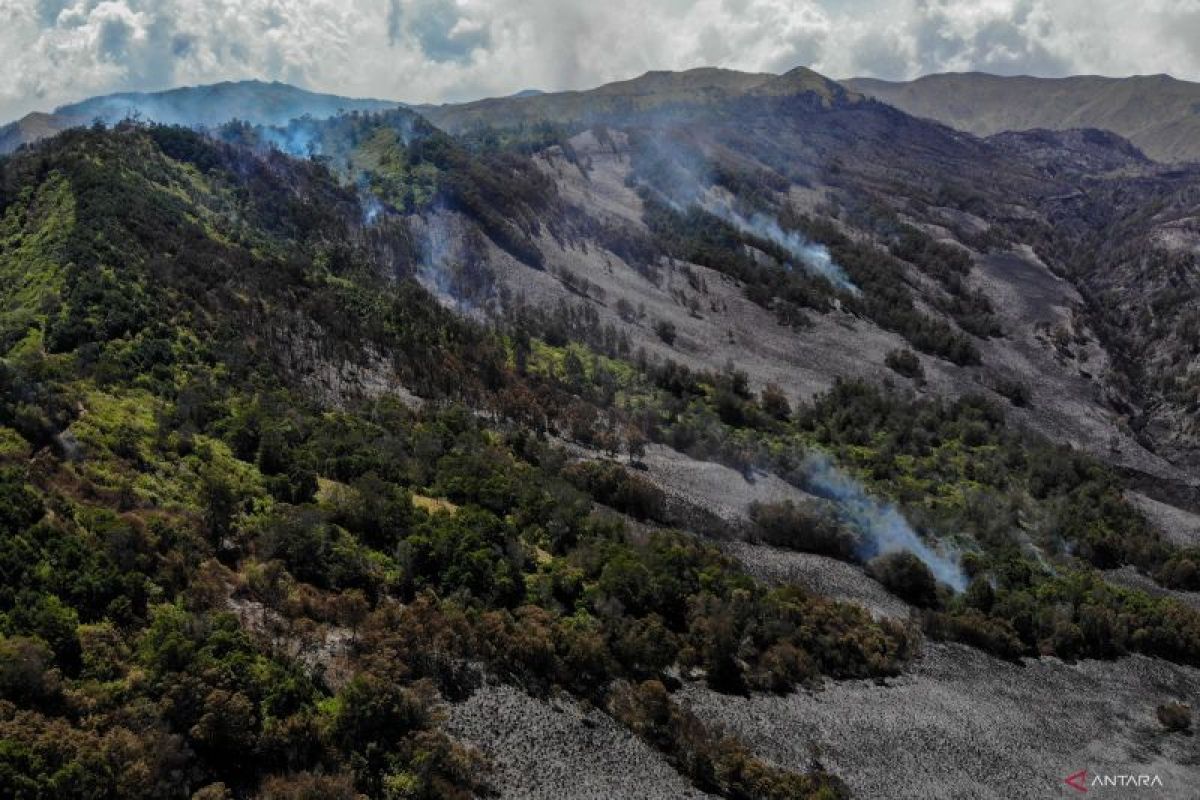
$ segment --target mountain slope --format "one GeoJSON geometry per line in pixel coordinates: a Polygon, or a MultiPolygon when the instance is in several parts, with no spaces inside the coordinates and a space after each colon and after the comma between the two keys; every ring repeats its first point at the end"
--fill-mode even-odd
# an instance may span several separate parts
{"type": "Polygon", "coordinates": [[[492,330],[459,319],[406,279],[408,221],[389,214],[366,229],[360,200],[319,164],[217,143],[181,128],[125,126],[70,131],[0,163],[0,269],[8,278],[0,291],[0,442],[0,739],[0,789],[5,795],[158,797],[283,795],[471,797],[487,785],[487,764],[441,731],[442,703],[470,694],[486,672],[537,695],[561,691],[593,703],[678,781],[729,797],[845,797],[843,782],[823,770],[780,771],[677,705],[663,687],[669,665],[696,658],[715,686],[785,689],[800,680],[892,674],[910,654],[910,633],[855,607],[754,581],[711,543],[663,530],[627,529],[624,516],[593,515],[593,496],[640,520],[664,520],[661,495],[617,464],[573,467],[509,401],[537,397],[532,410],[560,422],[566,405],[591,404],[590,394],[533,366],[537,358],[492,330]],[[404,407],[404,385],[430,401],[423,412],[404,407]]]}
{"type": "Polygon", "coordinates": [[[1155,726],[1154,707],[1200,692],[1200,542],[1179,526],[1194,510],[1186,399],[1136,377],[1136,364],[1187,371],[1189,269],[1136,257],[1187,240],[1197,175],[1147,162],[1126,140],[1096,131],[974,137],[861,97],[803,69],[779,77],[689,74],[610,88],[591,118],[575,95],[496,100],[452,135],[400,108],[269,126],[230,123],[208,131],[130,123],[68,131],[0,161],[0,661],[0,794],[63,797],[417,797],[629,795],[818,798],[879,795],[955,796],[980,783],[1017,797],[1079,759],[1187,780],[1191,739],[1155,726]],[[1151,314],[1118,315],[1142,276],[1150,277],[1151,314]],[[914,734],[896,737],[897,717],[869,710],[902,696],[914,734]],[[1159,363],[1148,358],[1161,329],[1173,331],[1159,363]],[[1002,681],[1020,702],[991,703],[1002,681]],[[1038,755],[1021,769],[1004,750],[1038,755]],[[905,749],[884,776],[878,758],[905,749]]]}
{"type": "Polygon", "coordinates": [[[110,125],[132,116],[151,122],[189,126],[215,126],[237,118],[256,124],[276,125],[306,115],[324,119],[340,112],[379,110],[396,107],[398,102],[350,98],[310,92],[279,82],[241,81],[175,89],[149,93],[122,93],[93,98],[59,107],[51,114],[33,113],[0,129],[0,153],[11,152],[22,144],[30,143],[67,128],[90,124],[98,119],[110,125]]]}
{"type": "Polygon", "coordinates": [[[1026,77],[1005,77],[979,73],[950,73],[925,76],[909,82],[894,82],[868,78],[853,78],[841,82],[851,89],[879,99],[916,116],[933,119],[956,128],[982,136],[1008,131],[1042,128],[1054,130],[1097,128],[1112,131],[1130,140],[1152,158],[1163,162],[1200,161],[1200,85],[1163,75],[1114,78],[1079,76],[1053,79],[1026,77]]]}

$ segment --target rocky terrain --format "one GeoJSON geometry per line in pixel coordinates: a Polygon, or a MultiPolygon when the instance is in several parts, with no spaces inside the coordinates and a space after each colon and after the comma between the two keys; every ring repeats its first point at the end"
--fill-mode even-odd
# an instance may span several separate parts
{"type": "MultiPolygon", "coordinates": [[[[687,700],[702,714],[722,721],[780,764],[803,765],[816,758],[851,777],[849,783],[858,796],[952,798],[971,796],[1001,799],[1071,796],[1062,779],[1084,767],[1092,774],[1158,774],[1164,785],[1156,794],[1181,800],[1193,796],[1200,764],[1200,748],[1195,737],[1164,736],[1153,712],[1157,704],[1178,696],[1195,697],[1200,688],[1200,672],[1137,657],[1113,663],[1083,662],[1069,666],[1051,658],[1018,664],[1001,663],[962,646],[930,644],[910,675],[882,683],[864,682],[828,684],[821,691],[778,697],[729,698],[689,686],[687,700]]],[[[1097,788],[1094,796],[1123,797],[1122,790],[1097,788]]]]}
{"type": "MultiPolygon", "coordinates": [[[[1036,172],[1043,186],[1023,189],[982,213],[890,201],[933,236],[967,248],[973,259],[969,282],[990,300],[1003,335],[981,341],[982,366],[965,367],[922,355],[923,381],[890,375],[884,358],[906,342],[869,318],[837,311],[814,315],[798,330],[779,324],[769,311],[747,300],[739,282],[700,264],[670,264],[652,277],[609,250],[542,239],[547,269],[534,272],[498,253],[491,261],[497,281],[513,295],[537,306],[584,304],[593,307],[600,322],[625,332],[635,349],[693,366],[733,363],[759,388],[772,382],[800,401],[844,378],[887,379],[921,395],[953,397],[975,391],[1002,397],[997,387],[1012,379],[1025,384],[1029,398],[1009,413],[1029,429],[1092,453],[1132,474],[1147,475],[1134,499],[1164,534],[1181,543],[1194,542],[1194,508],[1180,498],[1198,484],[1192,461],[1147,427],[1139,408],[1166,410],[1130,379],[1131,344],[1098,313],[1096,282],[1112,285],[1096,265],[1064,260],[1041,240],[980,248],[973,237],[1020,221],[1052,224],[1074,200],[1068,181],[1138,185],[1145,196],[1171,188],[1153,178],[1161,169],[1123,138],[1096,131],[993,136],[993,156],[1008,161],[1006,180],[1022,186],[1036,172]],[[669,320],[678,334],[669,346],[653,332],[656,320],[669,320]],[[617,312],[618,306],[639,309],[634,320],[617,312]]],[[[1153,714],[1158,703],[1199,696],[1200,673],[1147,658],[1068,664],[1052,659],[1007,663],[960,646],[929,642],[910,674],[885,682],[827,683],[822,690],[778,697],[729,698],[690,683],[684,693],[696,713],[726,725],[777,763],[803,768],[815,758],[852,778],[851,789],[864,797],[1046,797],[1069,791],[1061,779],[1074,770],[1158,773],[1166,785],[1163,796],[1188,797],[1200,773],[1200,756],[1193,739],[1165,737],[1153,714]]],[[[616,131],[586,128],[562,148],[549,148],[536,158],[572,212],[640,229],[643,211],[632,144],[616,131]]],[[[653,445],[644,456],[647,477],[673,497],[701,507],[736,527],[745,523],[748,504],[804,497],[768,472],[748,476],[653,445]]],[[[758,578],[797,585],[860,605],[876,616],[905,619],[914,611],[853,565],[816,555],[786,551],[734,539],[724,547],[758,578]]],[[[837,182],[811,180],[791,195],[800,209],[823,209],[852,192],[845,177],[837,182]]],[[[528,102],[446,110],[434,118],[455,127],[484,113],[493,124],[534,112],[528,102]]],[[[1112,583],[1161,594],[1163,590],[1133,570],[1110,573],[1112,583]]],[[[1156,133],[1140,136],[1152,156],[1188,157],[1156,133]]],[[[552,99],[538,99],[536,108],[561,120],[572,115],[552,99]]],[[[876,184],[892,180],[860,165],[857,178],[876,184]]],[[[919,288],[924,279],[915,269],[908,280],[919,288]]],[[[1175,593],[1185,604],[1196,605],[1189,593],[1175,593]]],[[[1168,211],[1149,224],[1159,230],[1168,211]]]]}
{"type": "Polygon", "coordinates": [[[711,796],[694,788],[654,751],[614,722],[611,717],[595,709],[587,709],[568,697],[542,700],[506,685],[487,684],[476,690],[468,701],[451,706],[446,731],[480,750],[491,762],[493,783],[500,797],[553,800],[567,796],[589,800],[618,800],[706,798],[711,796]]]}

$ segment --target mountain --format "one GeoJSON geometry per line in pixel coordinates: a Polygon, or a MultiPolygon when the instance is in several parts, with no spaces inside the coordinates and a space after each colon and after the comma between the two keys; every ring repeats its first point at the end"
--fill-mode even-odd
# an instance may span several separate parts
{"type": "Polygon", "coordinates": [[[895,82],[859,77],[842,81],[845,86],[888,103],[916,116],[928,118],[982,136],[1008,131],[1042,128],[1056,130],[1095,128],[1109,130],[1129,139],[1150,157],[1163,162],[1200,161],[1200,84],[1178,80],[1167,75],[1120,77],[1077,76],[1064,78],[1005,77],[981,73],[949,73],[924,76],[910,82],[895,82]]]}
{"type": "Polygon", "coordinates": [[[310,92],[287,84],[248,80],[174,89],[149,93],[122,93],[98,97],[59,107],[51,114],[33,113],[0,129],[0,153],[10,152],[23,144],[30,143],[67,128],[90,124],[97,119],[111,125],[133,115],[150,122],[189,126],[214,126],[236,118],[259,124],[281,124],[303,115],[324,118],[343,112],[378,110],[396,107],[398,103],[391,101],[350,98],[310,92]]]}
{"type": "Polygon", "coordinates": [[[652,75],[592,90],[417,110],[402,107],[271,124],[232,120],[203,129],[129,121],[70,129],[0,159],[0,661],[0,795],[22,797],[811,797],[1030,796],[1083,758],[1096,774],[1152,773],[1181,796],[1195,783],[1189,700],[1200,692],[1200,430],[1196,428],[1198,167],[1159,165],[1113,132],[1033,130],[979,138],[862,96],[805,69],[775,76],[707,70],[652,75]]]}
{"type": "Polygon", "coordinates": [[[681,72],[652,71],[633,79],[611,83],[591,90],[554,93],[522,94],[504,98],[495,98],[466,103],[417,107],[420,112],[436,125],[452,132],[492,124],[501,118],[506,124],[548,122],[560,123],[581,122],[597,122],[649,111],[668,113],[673,109],[719,104],[740,96],[774,92],[787,93],[811,89],[827,97],[845,94],[845,89],[803,67],[781,76],[763,73],[752,74],[717,68],[699,68],[681,72]]]}

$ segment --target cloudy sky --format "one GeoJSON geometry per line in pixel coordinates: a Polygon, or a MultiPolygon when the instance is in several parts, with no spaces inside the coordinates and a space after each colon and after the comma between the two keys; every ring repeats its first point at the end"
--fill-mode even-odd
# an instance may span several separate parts
{"type": "Polygon", "coordinates": [[[834,77],[862,75],[901,79],[930,72],[971,69],[1050,76],[1078,73],[1121,75],[1165,72],[1200,81],[1200,0],[793,0],[0,0],[0,121],[97,94],[248,78],[279,80],[318,90],[417,102],[467,99],[533,88],[549,90],[586,87],[656,69],[680,69],[703,65],[778,72],[803,64],[834,77]]]}

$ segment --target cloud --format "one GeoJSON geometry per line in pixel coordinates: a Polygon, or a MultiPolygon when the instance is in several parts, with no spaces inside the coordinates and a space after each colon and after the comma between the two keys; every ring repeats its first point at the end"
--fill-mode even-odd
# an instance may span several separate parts
{"type": "MultiPolygon", "coordinates": [[[[394,19],[392,23],[396,33],[405,32],[425,56],[436,62],[456,61],[461,62],[468,61],[475,50],[488,44],[490,39],[488,29],[481,23],[461,14],[453,0],[416,0],[408,3],[406,8],[401,4],[393,3],[394,19]]],[[[394,47],[400,36],[393,35],[388,38],[394,47]]]]}
{"type": "Polygon", "coordinates": [[[420,102],[458,100],[531,88],[551,90],[586,87],[656,69],[681,69],[704,65],[777,72],[803,64],[838,78],[857,74],[902,79],[935,71],[974,70],[1054,76],[1081,72],[1115,74],[1169,72],[1183,78],[1200,79],[1200,0],[1142,0],[1135,14],[1119,0],[606,0],[261,0],[0,0],[0,119],[102,93],[249,78],[286,81],[317,90],[420,102]]]}

